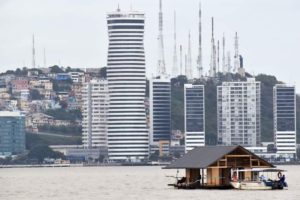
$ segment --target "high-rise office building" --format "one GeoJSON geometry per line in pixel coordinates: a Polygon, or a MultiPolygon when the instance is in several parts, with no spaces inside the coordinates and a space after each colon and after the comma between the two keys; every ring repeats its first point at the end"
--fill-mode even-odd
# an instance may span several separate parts
{"type": "Polygon", "coordinates": [[[25,116],[21,114],[18,112],[0,111],[0,155],[8,156],[23,153],[25,150],[25,116]]]}
{"type": "Polygon", "coordinates": [[[108,126],[108,155],[111,160],[122,161],[128,160],[135,161],[143,160],[149,156],[149,134],[146,122],[145,103],[146,78],[145,75],[145,56],[143,40],[144,34],[144,22],[145,20],[144,13],[133,11],[124,12],[119,9],[107,15],[107,20],[109,40],[107,67],[107,75],[109,91],[109,103],[108,126]]]}
{"type": "Polygon", "coordinates": [[[205,94],[204,85],[199,85],[185,84],[184,87],[184,106],[185,114],[184,112],[185,122],[185,150],[186,152],[193,149],[193,148],[201,146],[205,146],[205,97],[204,99],[205,94]]]}
{"type": "Polygon", "coordinates": [[[253,146],[257,146],[260,142],[261,130],[260,115],[261,117],[260,108],[260,101],[261,95],[260,82],[255,81],[255,79],[251,78],[244,82],[223,82],[222,85],[217,87],[217,110],[218,132],[218,142],[223,145],[234,145],[253,146]]]}
{"type": "Polygon", "coordinates": [[[161,141],[169,141],[171,133],[171,84],[169,79],[152,79],[149,86],[150,90],[150,97],[149,101],[150,105],[150,144],[157,144],[161,141]]]}
{"type": "Polygon", "coordinates": [[[278,84],[273,87],[274,95],[274,136],[275,146],[277,150],[277,154],[280,156],[287,157],[291,158],[296,156],[296,101],[295,86],[293,86],[282,84],[278,84]]]}
{"type": "Polygon", "coordinates": [[[100,79],[98,80],[92,80],[89,82],[84,83],[82,90],[82,98],[83,102],[82,111],[83,118],[82,123],[82,140],[84,148],[90,149],[95,148],[107,148],[107,125],[108,103],[109,103],[108,98],[108,89],[107,80],[100,79]]]}

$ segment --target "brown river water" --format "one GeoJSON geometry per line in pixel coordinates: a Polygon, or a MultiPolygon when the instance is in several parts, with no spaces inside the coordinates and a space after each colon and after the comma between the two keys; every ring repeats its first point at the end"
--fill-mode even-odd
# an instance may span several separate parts
{"type": "Polygon", "coordinates": [[[160,167],[148,167],[78,167],[56,168],[18,168],[0,169],[0,200],[97,200],[142,200],[146,199],[153,200],[200,200],[204,199],[211,200],[261,200],[300,200],[300,166],[282,166],[278,167],[288,170],[285,174],[289,186],[287,190],[261,191],[218,190],[178,190],[167,186],[168,183],[174,183],[174,178],[167,177],[176,175],[176,170],[167,170],[160,167]]]}

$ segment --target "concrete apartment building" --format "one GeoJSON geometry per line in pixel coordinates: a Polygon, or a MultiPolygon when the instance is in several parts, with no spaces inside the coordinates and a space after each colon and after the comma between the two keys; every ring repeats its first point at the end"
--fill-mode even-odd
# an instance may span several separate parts
{"type": "Polygon", "coordinates": [[[217,87],[217,112],[218,134],[218,143],[222,145],[233,145],[252,146],[256,146],[260,144],[261,130],[261,95],[260,82],[256,82],[254,78],[250,78],[246,81],[236,82],[223,82],[222,85],[217,87]]]}

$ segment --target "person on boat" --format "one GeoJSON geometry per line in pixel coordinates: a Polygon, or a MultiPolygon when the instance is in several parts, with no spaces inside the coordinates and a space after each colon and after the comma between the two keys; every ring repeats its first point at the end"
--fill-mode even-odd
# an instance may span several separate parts
{"type": "Polygon", "coordinates": [[[260,177],[260,181],[266,182],[267,181],[266,177],[262,174],[260,177]]]}
{"type": "Polygon", "coordinates": [[[234,182],[237,182],[238,180],[237,173],[235,171],[232,178],[234,182]]]}
{"type": "Polygon", "coordinates": [[[280,178],[279,182],[283,185],[281,186],[287,187],[287,185],[285,181],[285,175],[283,174],[280,178]]]}
{"type": "Polygon", "coordinates": [[[180,187],[184,186],[186,183],[186,177],[182,177],[181,179],[177,181],[177,186],[180,187]]]}

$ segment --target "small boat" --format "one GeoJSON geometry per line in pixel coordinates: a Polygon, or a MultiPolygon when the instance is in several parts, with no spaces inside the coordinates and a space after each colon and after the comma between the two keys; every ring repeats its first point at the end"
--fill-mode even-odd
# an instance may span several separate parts
{"type": "Polygon", "coordinates": [[[243,190],[267,190],[282,189],[287,188],[287,184],[285,181],[285,176],[281,174],[283,173],[281,172],[285,172],[285,170],[283,170],[275,168],[252,168],[254,169],[250,169],[234,170],[233,172],[234,174],[238,174],[241,172],[247,172],[252,174],[253,180],[238,180],[238,178],[237,177],[233,177],[233,179],[230,183],[233,188],[243,190]],[[268,179],[263,175],[267,173],[268,175],[268,179]],[[277,176],[275,175],[276,179],[273,179],[275,173],[277,176]],[[271,177],[270,179],[270,175],[271,173],[271,177]]]}

